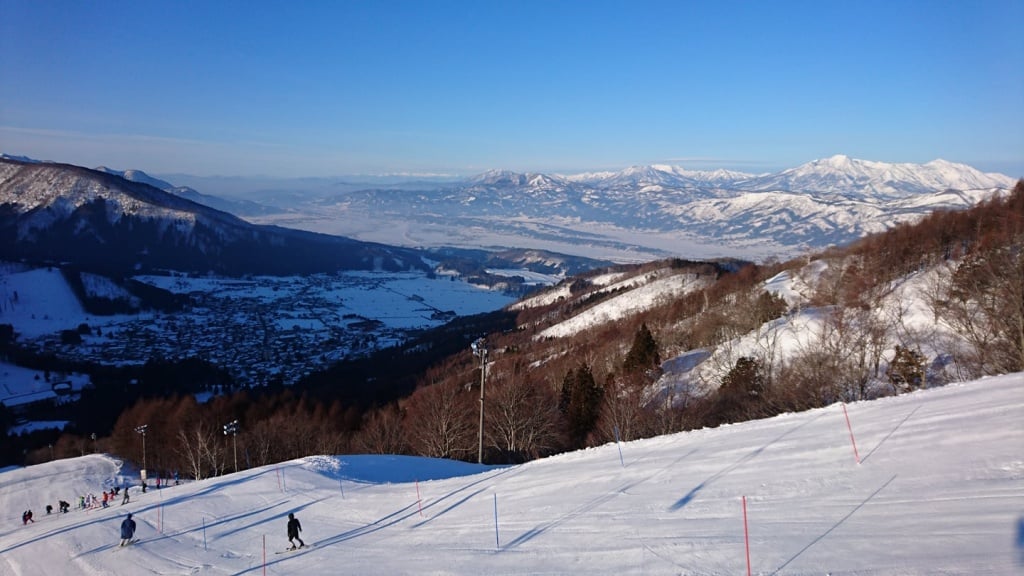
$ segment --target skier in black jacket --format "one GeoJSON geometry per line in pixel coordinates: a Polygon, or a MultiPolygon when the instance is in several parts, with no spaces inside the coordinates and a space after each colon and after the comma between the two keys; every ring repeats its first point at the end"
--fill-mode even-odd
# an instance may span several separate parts
{"type": "Polygon", "coordinates": [[[294,550],[297,549],[292,539],[298,540],[300,548],[304,546],[304,542],[299,536],[299,534],[302,530],[299,520],[295,517],[293,513],[288,513],[289,520],[287,526],[288,541],[292,544],[290,550],[294,550]]]}
{"type": "Polygon", "coordinates": [[[121,539],[120,546],[124,546],[130,543],[134,535],[136,528],[136,523],[132,518],[132,514],[128,512],[127,516],[121,525],[121,539]]]}

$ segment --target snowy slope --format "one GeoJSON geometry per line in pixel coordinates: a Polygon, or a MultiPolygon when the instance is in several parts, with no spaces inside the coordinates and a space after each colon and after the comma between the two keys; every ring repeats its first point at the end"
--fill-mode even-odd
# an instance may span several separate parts
{"type": "Polygon", "coordinates": [[[254,575],[385,574],[688,574],[743,574],[748,567],[743,525],[748,525],[750,572],[761,575],[1011,575],[1024,571],[1024,374],[1014,374],[848,406],[850,429],[840,405],[741,424],[691,432],[576,452],[507,468],[404,457],[372,456],[312,457],[142,494],[133,491],[129,505],[46,517],[43,504],[103,490],[125,472],[118,461],[99,454],[0,472],[0,574],[15,576],[130,574],[254,575]],[[289,511],[301,520],[308,549],[286,554],[285,524],[289,511]],[[129,510],[137,517],[139,543],[117,549],[119,522],[129,510]],[[31,507],[38,521],[22,527],[19,514],[31,507]]]}
{"type": "Polygon", "coordinates": [[[55,335],[61,330],[76,328],[79,324],[91,321],[59,270],[39,268],[24,271],[14,270],[8,272],[6,267],[0,270],[0,323],[12,324],[19,335],[24,338],[33,338],[45,335],[55,335]]]}
{"type": "Polygon", "coordinates": [[[638,313],[650,308],[659,303],[707,286],[712,281],[708,278],[701,278],[694,274],[676,273],[666,268],[646,275],[631,277],[620,282],[611,284],[596,292],[607,292],[626,291],[581,312],[538,333],[537,338],[565,337],[574,335],[604,323],[613,322],[638,313]]]}

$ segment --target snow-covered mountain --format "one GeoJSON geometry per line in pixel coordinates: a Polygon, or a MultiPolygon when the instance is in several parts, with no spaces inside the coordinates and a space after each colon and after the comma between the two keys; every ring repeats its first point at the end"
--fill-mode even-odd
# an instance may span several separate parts
{"type": "Polygon", "coordinates": [[[1014,179],[1000,174],[986,174],[966,165],[937,160],[926,164],[890,164],[835,156],[774,174],[755,175],[725,171],[700,172],[667,165],[635,166],[621,171],[564,175],[491,171],[439,191],[397,195],[374,190],[344,196],[345,209],[371,215],[376,212],[417,221],[428,217],[434,226],[442,220],[462,229],[475,228],[494,234],[520,235],[531,239],[550,238],[554,229],[561,240],[590,248],[603,244],[610,249],[626,247],[639,251],[658,243],[653,256],[711,257],[730,256],[753,258],[792,255],[800,250],[850,242],[866,234],[882,231],[895,224],[915,219],[936,209],[961,209],[1014,186],[1014,179]]]}
{"type": "Polygon", "coordinates": [[[389,245],[416,247],[503,248],[541,249],[605,260],[633,262],[665,257],[704,258],[734,257],[753,260],[790,257],[807,250],[845,243],[940,209],[962,209],[1015,186],[1013,178],[942,160],[921,164],[876,162],[837,155],[776,173],[758,175],[724,170],[696,171],[670,165],[633,166],[617,172],[592,172],[572,175],[492,170],[456,183],[416,182],[328,186],[306,191],[298,180],[275,196],[281,208],[268,207],[240,197],[220,198],[154,178],[139,170],[109,171],[131,181],[144,182],[196,202],[238,215],[255,224],[272,224],[389,245]]]}
{"type": "Polygon", "coordinates": [[[861,200],[876,198],[888,199],[940,192],[947,190],[975,190],[1013,187],[1014,179],[1001,174],[983,173],[972,167],[939,159],[923,164],[877,162],[850,158],[844,155],[836,155],[829,158],[816,160],[779,173],[761,176],[737,182],[736,186],[745,190],[801,192],[805,194],[824,193],[838,194],[861,200]]]}
{"type": "Polygon", "coordinates": [[[166,181],[152,176],[141,170],[132,169],[120,171],[101,166],[94,170],[118,176],[130,181],[143,183],[197,203],[242,217],[262,215],[281,211],[276,208],[248,200],[223,198],[215,195],[204,194],[188,186],[177,186],[166,181]]]}
{"type": "Polygon", "coordinates": [[[141,170],[132,169],[121,171],[101,166],[94,169],[97,171],[119,176],[127,180],[135,182],[139,182],[170,192],[177,189],[184,190],[191,190],[186,187],[177,187],[163,180],[151,176],[141,170]]]}
{"type": "Polygon", "coordinates": [[[159,269],[239,274],[244,273],[281,273],[324,272],[342,269],[377,269],[402,270],[426,267],[419,252],[300,231],[252,224],[237,217],[158,189],[148,183],[129,180],[120,175],[63,164],[31,163],[5,159],[0,161],[0,232],[0,259],[67,262],[114,273],[159,269]]]}
{"type": "Polygon", "coordinates": [[[712,171],[691,171],[678,166],[670,165],[657,164],[644,166],[633,166],[617,172],[602,172],[586,173],[562,177],[567,181],[589,185],[599,189],[638,188],[657,186],[672,188],[702,188],[729,187],[736,183],[753,178],[753,174],[720,169],[712,171]]]}

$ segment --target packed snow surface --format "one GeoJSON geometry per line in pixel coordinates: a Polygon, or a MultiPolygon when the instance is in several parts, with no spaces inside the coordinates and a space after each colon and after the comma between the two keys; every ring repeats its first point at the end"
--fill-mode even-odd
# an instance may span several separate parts
{"type": "Polygon", "coordinates": [[[498,467],[400,456],[317,456],[146,492],[132,488],[130,504],[47,516],[43,506],[101,491],[132,471],[114,458],[98,454],[0,472],[0,575],[189,574],[193,575],[476,574],[745,574],[748,566],[744,526],[748,527],[750,572],[761,575],[1011,575],[1024,571],[1024,374],[1014,374],[845,406],[840,405],[758,421],[573,452],[516,466],[498,467]],[[289,512],[300,518],[307,548],[288,553],[285,529],[289,512]],[[138,520],[137,543],[119,549],[119,526],[128,511],[138,520]],[[37,522],[22,526],[21,512],[31,507],[37,522]]]}

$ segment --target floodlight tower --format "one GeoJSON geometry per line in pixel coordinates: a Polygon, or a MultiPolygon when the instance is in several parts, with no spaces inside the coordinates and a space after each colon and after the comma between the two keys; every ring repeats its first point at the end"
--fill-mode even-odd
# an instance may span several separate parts
{"type": "Polygon", "coordinates": [[[237,441],[236,441],[239,425],[237,420],[235,420],[223,426],[224,435],[232,435],[234,459],[234,471],[238,472],[237,451],[237,441]]]}
{"type": "Polygon", "coordinates": [[[148,426],[149,425],[145,424],[139,426],[135,428],[135,432],[141,435],[142,441],[143,457],[142,476],[144,480],[146,473],[145,474],[146,467],[146,444],[145,439],[148,426]]]}
{"type": "Polygon", "coordinates": [[[485,391],[486,371],[488,351],[485,340],[482,336],[470,344],[474,355],[480,358],[480,369],[481,373],[480,390],[479,432],[478,437],[478,463],[482,463],[484,430],[484,411],[485,391]]]}

